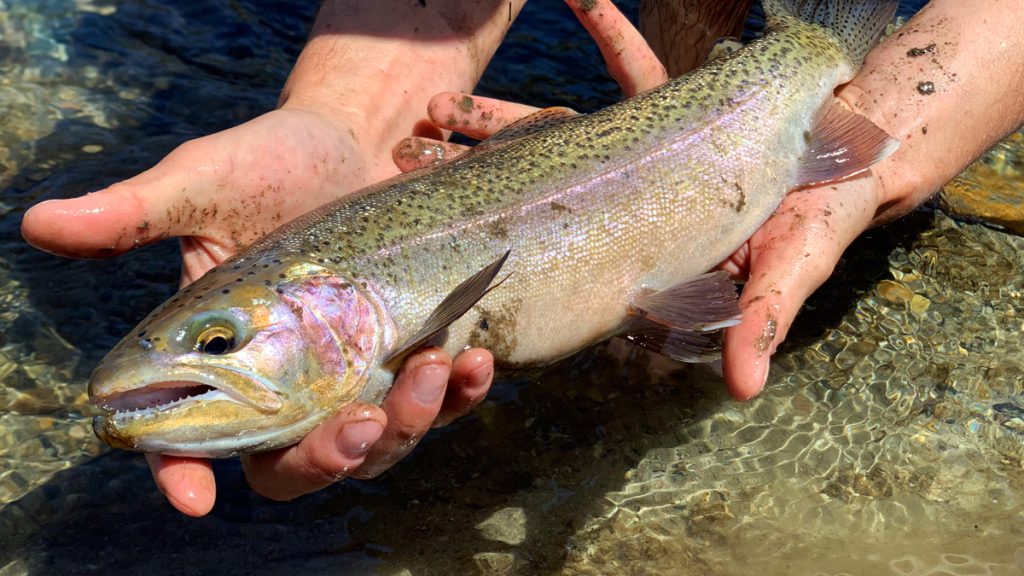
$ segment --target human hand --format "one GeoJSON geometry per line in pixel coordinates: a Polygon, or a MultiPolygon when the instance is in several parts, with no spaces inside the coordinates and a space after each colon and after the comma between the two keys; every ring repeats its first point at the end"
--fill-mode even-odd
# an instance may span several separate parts
{"type": "MultiPolygon", "coordinates": [[[[1014,73],[1024,61],[1024,45],[1003,43],[998,49],[972,40],[983,29],[989,31],[998,14],[950,0],[935,0],[903,28],[908,31],[894,36],[869,54],[861,73],[837,93],[840,100],[903,142],[899,151],[857,178],[790,193],[770,219],[720,267],[746,282],[740,300],[742,322],[726,330],[722,365],[728,390],[736,399],[747,400],[757,395],[767,380],[771,356],[783,340],[805,300],[830,276],[846,247],[867,228],[890,221],[914,209],[998,139],[1024,122],[1021,74],[1014,73]],[[935,78],[936,92],[927,94],[917,89],[921,78],[935,78]],[[928,61],[914,62],[914,49],[931,46],[928,61]],[[923,77],[892,72],[920,68],[923,77]],[[967,135],[954,127],[966,125],[974,127],[967,135]],[[1012,78],[1013,82],[994,82],[993,78],[1012,78]]],[[[433,122],[440,126],[442,121],[479,140],[536,109],[489,99],[447,93],[433,97],[427,111],[433,122]]],[[[614,9],[607,0],[595,4],[607,15],[592,19],[587,27],[600,47],[619,41],[616,51],[602,49],[611,69],[620,69],[630,82],[622,84],[627,97],[634,93],[630,86],[644,89],[658,85],[664,77],[644,68],[629,67],[632,61],[648,61],[636,55],[650,50],[622,17],[608,16],[614,9]]],[[[396,161],[404,171],[431,162],[440,150],[448,158],[463,152],[465,147],[433,144],[423,139],[408,139],[395,148],[396,161]]],[[[1011,35],[1024,17],[1000,21],[1001,32],[1011,35]]],[[[570,0],[580,19],[588,17],[570,0]]]]}
{"type": "MultiPolygon", "coordinates": [[[[286,221],[369,183],[397,173],[386,154],[375,154],[356,140],[355,134],[367,134],[356,122],[288,105],[240,126],[183,144],[153,168],[135,177],[84,197],[44,202],[26,212],[22,233],[31,244],[51,252],[77,258],[115,255],[167,237],[182,237],[183,269],[182,284],[189,283],[245,245],[286,221]]],[[[491,357],[486,351],[474,350],[461,354],[453,363],[442,351],[424,351],[409,359],[383,406],[352,405],[317,428],[295,447],[242,458],[248,481],[258,491],[274,499],[290,499],[348,475],[366,477],[378,474],[409,452],[433,422],[446,422],[472,409],[485,395],[493,375],[491,357]]],[[[200,516],[210,511],[215,499],[215,480],[208,460],[148,455],[156,482],[174,506],[186,514],[200,516]]]]}

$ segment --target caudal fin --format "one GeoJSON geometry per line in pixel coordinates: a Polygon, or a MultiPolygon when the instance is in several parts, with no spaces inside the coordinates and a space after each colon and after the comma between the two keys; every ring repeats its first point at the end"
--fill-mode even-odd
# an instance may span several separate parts
{"type": "Polygon", "coordinates": [[[831,31],[845,51],[852,62],[859,64],[870,49],[875,45],[894,15],[898,4],[898,0],[763,0],[768,26],[772,27],[783,23],[786,19],[795,18],[825,27],[831,31]]]}

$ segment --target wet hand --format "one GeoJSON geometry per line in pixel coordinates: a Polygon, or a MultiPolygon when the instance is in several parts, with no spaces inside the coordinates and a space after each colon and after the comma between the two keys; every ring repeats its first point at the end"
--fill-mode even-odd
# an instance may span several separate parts
{"type": "MultiPolygon", "coordinates": [[[[150,170],[108,188],[79,198],[43,202],[26,212],[22,233],[31,244],[53,253],[75,257],[111,256],[172,236],[181,237],[185,285],[254,240],[287,221],[351,191],[398,172],[385,155],[371,155],[347,124],[312,111],[287,107],[269,113],[240,126],[183,144],[150,170]]],[[[296,446],[243,460],[251,485],[271,498],[286,499],[306,493],[347,475],[368,477],[379,473],[408,453],[433,421],[446,422],[472,409],[484,396],[491,380],[492,365],[489,353],[477,349],[460,355],[454,363],[440,351],[423,352],[412,357],[382,408],[356,405],[328,420],[296,446]]],[[[210,511],[215,499],[215,482],[208,460],[148,455],[156,482],[174,506],[186,514],[200,516],[210,511]]]]}
{"type": "Polygon", "coordinates": [[[108,257],[173,236],[182,238],[183,283],[188,283],[219,262],[286,221],[371,182],[393,175],[396,170],[367,156],[346,124],[312,111],[286,108],[270,112],[238,127],[182,144],[153,168],[133,178],[79,198],[45,201],[28,210],[21,226],[25,239],[37,247],[56,254],[74,257],[108,257]]]}
{"type": "MultiPolygon", "coordinates": [[[[383,472],[409,453],[432,426],[443,425],[469,412],[485,397],[493,376],[493,364],[490,354],[483,350],[471,350],[459,355],[454,362],[442,351],[431,349],[416,354],[406,361],[398,378],[381,407],[359,404],[349,406],[316,428],[296,445],[279,450],[243,456],[242,463],[248,482],[258,493],[275,500],[288,500],[313,492],[347,477],[370,478],[383,472]]],[[[149,454],[147,458],[158,486],[175,508],[192,516],[204,516],[214,505],[215,487],[209,461],[149,454]]]]}

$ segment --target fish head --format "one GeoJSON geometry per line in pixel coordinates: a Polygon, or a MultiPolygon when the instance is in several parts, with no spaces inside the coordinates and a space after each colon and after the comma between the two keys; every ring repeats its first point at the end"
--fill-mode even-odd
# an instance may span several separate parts
{"type": "Polygon", "coordinates": [[[155,310],[102,360],[90,377],[89,394],[92,402],[107,412],[93,421],[96,434],[113,447],[185,456],[214,457],[271,449],[296,442],[322,419],[358,397],[381,346],[377,309],[361,288],[317,266],[306,264],[264,266],[257,262],[248,266],[229,265],[214,270],[155,310]]]}

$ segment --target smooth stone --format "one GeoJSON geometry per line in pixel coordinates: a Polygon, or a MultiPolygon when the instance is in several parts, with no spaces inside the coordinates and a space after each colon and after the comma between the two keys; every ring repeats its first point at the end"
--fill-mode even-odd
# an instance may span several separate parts
{"type": "Polygon", "coordinates": [[[476,525],[477,528],[485,538],[517,546],[526,540],[526,517],[522,508],[516,507],[507,507],[497,511],[489,518],[476,525]]]}
{"type": "Polygon", "coordinates": [[[998,226],[1014,233],[1024,235],[1024,172],[1019,151],[1024,145],[1024,135],[1017,132],[995,147],[980,160],[971,165],[957,178],[945,186],[939,196],[939,201],[943,210],[953,215],[998,226]]]}

